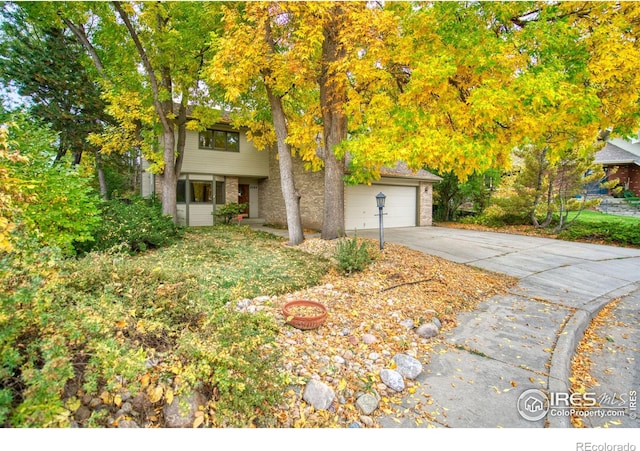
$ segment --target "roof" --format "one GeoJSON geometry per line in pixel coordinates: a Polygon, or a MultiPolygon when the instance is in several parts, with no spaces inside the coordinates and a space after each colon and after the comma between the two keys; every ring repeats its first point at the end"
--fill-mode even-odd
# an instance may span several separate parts
{"type": "Polygon", "coordinates": [[[632,153],[610,143],[607,143],[604,148],[597,152],[595,156],[595,163],[612,165],[621,164],[635,164],[640,166],[640,157],[632,153]]]}
{"type": "Polygon", "coordinates": [[[423,169],[416,171],[411,170],[405,162],[398,162],[394,168],[384,167],[379,170],[382,177],[389,177],[411,179],[425,181],[438,182],[442,180],[442,178],[423,169]]]}
{"type": "MultiPolygon", "coordinates": [[[[442,181],[442,178],[428,171],[421,169],[417,171],[411,170],[405,162],[400,161],[393,167],[384,167],[380,168],[380,175],[383,177],[414,180],[421,181],[437,182],[442,181]]],[[[345,158],[347,168],[351,161],[352,155],[348,152],[345,158]]]]}

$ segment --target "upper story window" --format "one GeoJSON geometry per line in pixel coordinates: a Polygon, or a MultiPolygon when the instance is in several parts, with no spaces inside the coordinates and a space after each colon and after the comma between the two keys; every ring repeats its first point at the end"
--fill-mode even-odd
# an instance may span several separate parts
{"type": "Polygon", "coordinates": [[[204,149],[208,149],[222,151],[239,152],[239,132],[216,130],[208,129],[199,133],[199,148],[204,149]]]}

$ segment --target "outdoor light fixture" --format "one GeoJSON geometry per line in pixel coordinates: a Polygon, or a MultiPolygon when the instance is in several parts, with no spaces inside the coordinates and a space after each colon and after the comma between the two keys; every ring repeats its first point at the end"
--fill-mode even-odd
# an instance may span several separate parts
{"type": "Polygon", "coordinates": [[[379,233],[380,249],[382,250],[384,247],[383,223],[383,209],[385,205],[386,196],[381,192],[376,195],[376,203],[379,210],[379,233]]]}

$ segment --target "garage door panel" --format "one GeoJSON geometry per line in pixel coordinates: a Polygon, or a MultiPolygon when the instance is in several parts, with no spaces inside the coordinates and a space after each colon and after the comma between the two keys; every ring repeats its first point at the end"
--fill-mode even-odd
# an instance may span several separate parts
{"type": "Polygon", "coordinates": [[[347,186],[345,198],[346,207],[345,214],[346,230],[357,230],[378,228],[379,220],[375,196],[382,191],[386,196],[386,201],[383,218],[385,227],[411,227],[416,225],[416,208],[417,188],[409,186],[371,185],[347,186]]]}

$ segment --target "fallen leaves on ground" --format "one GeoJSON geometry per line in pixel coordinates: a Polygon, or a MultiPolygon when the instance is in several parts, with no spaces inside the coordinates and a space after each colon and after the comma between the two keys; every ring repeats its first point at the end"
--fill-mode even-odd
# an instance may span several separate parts
{"type": "MultiPolygon", "coordinates": [[[[515,279],[451,262],[398,245],[387,243],[376,259],[365,271],[346,276],[334,271],[326,276],[320,285],[278,297],[271,297],[264,306],[272,311],[281,326],[278,342],[287,374],[290,378],[292,388],[286,394],[286,402],[279,406],[275,415],[280,427],[343,427],[357,421],[366,426],[376,427],[371,417],[363,416],[355,405],[358,394],[374,390],[380,395],[380,404],[372,416],[384,414],[400,418],[405,410],[395,410],[401,396],[414,394],[417,382],[408,381],[404,392],[398,393],[381,384],[379,370],[393,367],[392,357],[399,353],[406,353],[425,363],[429,363],[432,347],[439,339],[425,339],[418,336],[413,329],[435,317],[442,323],[442,332],[456,326],[456,313],[472,309],[480,302],[498,293],[504,292],[515,283],[515,279]],[[328,315],[324,324],[315,330],[302,331],[286,325],[281,309],[286,302],[295,299],[306,299],[320,302],[328,308],[328,315]],[[302,400],[303,385],[311,378],[319,379],[334,389],[338,401],[327,411],[316,411],[302,400]]],[[[333,254],[337,242],[315,239],[305,241],[299,248],[305,251],[329,257],[333,254]]],[[[416,402],[428,403],[428,399],[422,398],[416,402]]],[[[419,414],[419,409],[413,408],[413,414],[419,414]]],[[[376,242],[369,240],[375,249],[376,242]]]]}
{"type": "MultiPolygon", "coordinates": [[[[602,350],[607,340],[597,332],[598,330],[606,325],[612,311],[616,306],[620,299],[616,299],[603,308],[593,319],[585,331],[583,337],[577,347],[571,362],[571,376],[569,380],[571,384],[570,388],[572,393],[586,393],[588,389],[598,385],[598,381],[592,376],[591,371],[592,361],[590,357],[596,352],[602,350]]],[[[576,414],[572,414],[571,418],[571,422],[574,427],[581,428],[585,427],[582,417],[576,414]]],[[[576,406],[577,410],[585,410],[585,407],[576,406]]]]}

